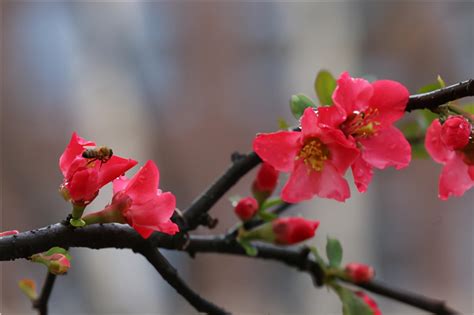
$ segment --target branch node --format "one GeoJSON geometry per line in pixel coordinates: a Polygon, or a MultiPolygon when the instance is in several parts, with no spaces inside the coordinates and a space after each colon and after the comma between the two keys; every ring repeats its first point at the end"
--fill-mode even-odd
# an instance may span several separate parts
{"type": "Polygon", "coordinates": [[[236,151],[231,154],[231,159],[232,163],[238,162],[239,161],[245,158],[246,156],[246,154],[242,154],[236,151]]]}

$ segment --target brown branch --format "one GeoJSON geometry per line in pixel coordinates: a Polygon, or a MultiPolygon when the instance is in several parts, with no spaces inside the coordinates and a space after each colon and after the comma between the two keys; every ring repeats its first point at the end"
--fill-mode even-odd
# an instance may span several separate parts
{"type": "Polygon", "coordinates": [[[35,300],[33,302],[33,308],[37,309],[39,313],[39,315],[47,315],[48,313],[48,302],[57,276],[49,272],[48,271],[42,288],[40,296],[35,300]]]}

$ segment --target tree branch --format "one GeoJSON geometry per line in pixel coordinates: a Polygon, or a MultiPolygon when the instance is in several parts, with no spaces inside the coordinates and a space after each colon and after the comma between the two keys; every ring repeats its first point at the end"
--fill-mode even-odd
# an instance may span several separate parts
{"type": "Polygon", "coordinates": [[[39,315],[47,315],[48,313],[48,301],[50,296],[57,276],[49,272],[48,271],[42,288],[40,296],[35,300],[33,302],[33,308],[37,309],[39,313],[39,315]]]}
{"type": "Polygon", "coordinates": [[[474,79],[470,79],[441,89],[426,93],[414,95],[410,96],[406,109],[407,113],[413,110],[422,109],[426,109],[433,110],[442,105],[455,100],[466,97],[470,96],[474,96],[474,79]]]}
{"type": "Polygon", "coordinates": [[[197,310],[197,311],[209,314],[230,314],[229,312],[214,304],[204,299],[190,288],[188,286],[179,276],[177,271],[155,247],[149,246],[145,246],[140,252],[154,267],[163,278],[167,282],[197,310]]]}

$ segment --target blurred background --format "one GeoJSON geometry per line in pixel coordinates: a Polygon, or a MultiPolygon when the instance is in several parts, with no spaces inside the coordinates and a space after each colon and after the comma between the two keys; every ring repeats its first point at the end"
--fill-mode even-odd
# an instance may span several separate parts
{"type": "MultiPolygon", "coordinates": [[[[161,174],[160,188],[176,195],[179,208],[183,209],[229,165],[231,152],[249,152],[255,133],[276,131],[278,117],[295,124],[288,107],[289,96],[301,92],[314,97],[312,86],[315,74],[324,67],[337,75],[346,69],[354,76],[370,74],[376,77],[401,81],[413,93],[420,87],[434,81],[440,73],[448,84],[474,77],[474,5],[473,1],[295,3],[279,2],[252,3],[248,2],[36,2],[3,0],[1,4],[1,133],[2,137],[1,230],[17,229],[23,231],[60,221],[68,214],[69,207],[56,192],[62,179],[57,162],[73,131],[100,144],[111,146],[116,154],[144,162],[150,158],[158,164],[161,174]]],[[[465,315],[473,313],[474,287],[473,268],[474,190],[444,203],[437,199],[437,182],[441,167],[430,160],[415,160],[406,170],[377,172],[368,192],[361,196],[352,185],[353,197],[345,203],[316,199],[293,208],[289,213],[321,220],[318,236],[311,242],[322,249],[327,235],[339,238],[344,246],[344,262],[361,261],[375,266],[378,279],[399,287],[446,300],[465,315]]],[[[341,306],[335,294],[314,288],[308,276],[274,262],[255,261],[242,257],[207,254],[197,255],[194,260],[182,253],[164,252],[191,286],[212,301],[236,313],[285,314],[341,314],[341,306]]],[[[73,248],[73,267],[66,277],[59,277],[50,301],[51,314],[189,314],[195,311],[168,286],[143,258],[127,250],[94,250],[73,248]]],[[[1,263],[1,314],[33,314],[30,304],[17,288],[18,279],[33,278],[40,286],[45,276],[44,267],[24,261],[1,263]]],[[[223,232],[237,221],[225,197],[210,213],[221,221],[213,233],[223,232]]],[[[424,314],[417,310],[374,295],[384,314],[424,314]]],[[[254,173],[250,173],[228,195],[247,195],[254,173]]],[[[105,189],[89,208],[100,210],[111,198],[111,189],[105,189]]],[[[201,228],[198,233],[211,233],[201,228]]]]}

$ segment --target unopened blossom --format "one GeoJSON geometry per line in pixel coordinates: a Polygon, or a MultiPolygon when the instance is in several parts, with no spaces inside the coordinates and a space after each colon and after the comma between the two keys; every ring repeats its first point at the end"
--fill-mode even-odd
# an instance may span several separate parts
{"type": "Polygon", "coordinates": [[[8,231],[0,232],[0,237],[8,236],[13,235],[19,234],[19,231],[15,230],[10,230],[8,231]]]}
{"type": "Polygon", "coordinates": [[[94,147],[96,143],[84,139],[80,137],[74,132],[68,145],[59,160],[59,166],[64,178],[60,191],[63,196],[75,205],[84,206],[91,202],[97,196],[99,189],[124,173],[137,164],[137,160],[127,159],[114,155],[109,158],[106,162],[85,158],[83,156],[84,151],[89,147],[94,147]]]}
{"type": "Polygon", "coordinates": [[[359,153],[353,140],[346,138],[342,131],[331,126],[330,121],[331,117],[318,115],[312,108],[308,108],[304,111],[301,121],[301,132],[293,131],[279,131],[274,133],[258,134],[253,143],[253,148],[263,161],[269,164],[279,171],[292,173],[282,190],[281,199],[287,202],[294,203],[309,199],[316,195],[322,197],[343,201],[350,196],[349,186],[343,176],[349,166],[353,164],[359,153]]]}
{"type": "Polygon", "coordinates": [[[280,244],[289,245],[298,243],[306,240],[312,238],[315,234],[315,232],[319,225],[321,221],[310,220],[299,217],[288,217],[286,218],[278,218],[271,222],[274,235],[275,238],[274,242],[280,244]]]}
{"type": "Polygon", "coordinates": [[[468,142],[463,147],[462,144],[466,142],[466,129],[470,130],[472,126],[467,127],[465,119],[453,118],[455,119],[448,119],[449,124],[445,129],[437,118],[433,121],[427,130],[425,140],[425,146],[429,154],[435,161],[444,165],[439,180],[439,198],[445,200],[452,196],[461,196],[468,190],[474,186],[474,142],[472,138],[468,138],[468,142]],[[457,139],[452,138],[456,133],[457,139]],[[457,125],[460,130],[455,130],[457,125]]]}
{"type": "Polygon", "coordinates": [[[345,270],[346,273],[353,282],[358,283],[362,283],[370,281],[373,278],[375,273],[373,267],[368,265],[353,262],[346,265],[345,270]]]}
{"type": "Polygon", "coordinates": [[[442,124],[441,133],[441,140],[446,147],[451,150],[456,150],[464,148],[469,142],[471,133],[471,126],[467,119],[462,116],[457,115],[455,116],[451,116],[442,124]]]}
{"type": "Polygon", "coordinates": [[[31,261],[43,264],[47,267],[49,272],[56,275],[60,275],[64,274],[68,271],[71,266],[69,258],[65,254],[59,253],[54,253],[50,255],[47,255],[44,253],[40,254],[36,254],[31,257],[31,261]]]}
{"type": "Polygon", "coordinates": [[[337,86],[332,96],[334,106],[320,108],[321,115],[327,116],[332,127],[339,127],[346,136],[355,140],[361,154],[351,166],[355,183],[359,191],[365,192],[372,178],[373,168],[382,169],[393,165],[397,170],[406,167],[411,159],[411,148],[408,142],[400,130],[392,125],[403,116],[409,97],[409,92],[403,85],[397,82],[388,80],[381,80],[371,83],[361,78],[353,78],[345,71],[337,81],[337,86]]]}
{"type": "Polygon", "coordinates": [[[158,189],[159,179],[159,171],[156,165],[153,161],[149,161],[130,179],[123,176],[113,181],[113,191],[114,195],[111,204],[101,211],[87,215],[83,219],[87,224],[113,222],[127,223],[135,229],[142,237],[146,239],[155,231],[173,235],[179,231],[178,226],[170,220],[176,207],[176,203],[175,196],[169,192],[163,192],[158,189]]]}
{"type": "Polygon", "coordinates": [[[252,186],[252,191],[255,196],[260,197],[256,199],[264,200],[272,194],[276,187],[278,183],[279,172],[273,166],[269,164],[264,162],[260,167],[254,180],[252,186]]]}
{"type": "Polygon", "coordinates": [[[378,307],[377,303],[365,293],[363,291],[360,291],[356,292],[357,297],[358,296],[364,301],[373,312],[373,315],[382,315],[382,313],[381,311],[378,307]]]}
{"type": "Polygon", "coordinates": [[[241,219],[239,220],[245,221],[249,220],[254,217],[257,212],[259,208],[259,207],[258,203],[256,199],[252,197],[245,197],[240,200],[237,204],[234,209],[235,214],[241,219]]]}

